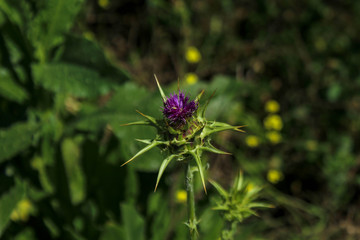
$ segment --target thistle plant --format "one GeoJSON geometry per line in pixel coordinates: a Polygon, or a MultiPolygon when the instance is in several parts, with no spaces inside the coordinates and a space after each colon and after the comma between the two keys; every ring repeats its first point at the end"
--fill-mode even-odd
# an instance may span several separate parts
{"type": "Polygon", "coordinates": [[[221,212],[225,219],[225,228],[223,229],[221,239],[224,240],[230,240],[234,239],[234,237],[238,223],[241,223],[244,219],[249,217],[253,215],[258,216],[254,209],[255,208],[270,208],[274,206],[266,203],[260,202],[255,202],[257,199],[262,188],[257,186],[252,186],[244,183],[243,176],[242,172],[240,171],[237,176],[231,189],[227,191],[220,185],[214,181],[210,180],[208,181],[212,184],[219,194],[221,198],[217,200],[216,205],[213,209],[221,212]]]}
{"type": "Polygon", "coordinates": [[[132,161],[139,156],[153,148],[158,147],[164,152],[167,157],[163,160],[160,166],[155,186],[155,191],[166,168],[173,159],[187,164],[186,171],[186,179],[185,181],[187,194],[188,218],[187,226],[189,227],[191,239],[197,239],[197,227],[198,222],[195,212],[195,206],[193,182],[194,173],[198,171],[205,193],[207,193],[204,174],[204,167],[205,163],[201,160],[202,153],[206,151],[221,154],[230,154],[214,147],[211,143],[211,134],[227,130],[234,130],[243,133],[242,126],[233,126],[223,122],[210,121],[205,118],[205,112],[212,96],[202,105],[199,104],[204,91],[200,92],[194,100],[190,100],[179,88],[177,93],[171,94],[167,97],[162,89],[156,76],[155,79],[163,101],[162,113],[164,118],[159,119],[146,115],[138,111],[146,120],[124,124],[125,126],[136,125],[145,125],[157,128],[157,135],[152,139],[138,139],[136,140],[147,145],[138,152],[130,159],[122,165],[122,166],[132,161]]]}

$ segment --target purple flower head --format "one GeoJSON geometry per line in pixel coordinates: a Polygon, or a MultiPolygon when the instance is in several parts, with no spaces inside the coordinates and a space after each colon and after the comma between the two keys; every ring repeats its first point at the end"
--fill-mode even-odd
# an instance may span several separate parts
{"type": "Polygon", "coordinates": [[[168,119],[171,126],[176,128],[180,128],[185,125],[188,119],[192,117],[193,113],[197,110],[198,106],[195,102],[196,101],[192,101],[188,102],[189,98],[186,96],[179,90],[179,94],[170,94],[170,96],[164,103],[163,113],[166,118],[168,119]]]}

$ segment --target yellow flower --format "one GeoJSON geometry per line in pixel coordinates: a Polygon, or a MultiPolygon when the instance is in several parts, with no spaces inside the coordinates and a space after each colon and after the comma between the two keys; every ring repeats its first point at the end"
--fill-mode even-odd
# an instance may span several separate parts
{"type": "Polygon", "coordinates": [[[283,174],[279,171],[275,169],[272,169],[268,171],[267,176],[267,180],[272,183],[275,184],[277,183],[283,179],[283,174]]]}
{"type": "Polygon", "coordinates": [[[246,189],[247,192],[249,192],[255,188],[255,185],[254,184],[250,182],[247,186],[246,189]]]}
{"type": "Polygon", "coordinates": [[[27,199],[23,199],[18,203],[16,207],[12,212],[10,218],[14,221],[18,221],[20,220],[25,222],[26,221],[27,221],[32,210],[33,206],[31,202],[27,199]]]}
{"type": "Polygon", "coordinates": [[[194,73],[187,73],[185,76],[185,80],[187,84],[192,85],[196,83],[197,81],[198,83],[198,76],[194,73]]]}
{"type": "Polygon", "coordinates": [[[248,135],[250,136],[247,136],[245,140],[247,145],[250,147],[257,147],[259,144],[259,139],[258,137],[253,135],[248,135]]]}
{"type": "Polygon", "coordinates": [[[193,46],[191,46],[187,48],[185,58],[186,56],[186,60],[190,63],[198,63],[201,59],[201,54],[197,48],[193,46]]]}
{"type": "Polygon", "coordinates": [[[185,203],[187,200],[187,192],[184,190],[180,190],[176,191],[176,202],[181,203],[185,203]]]}
{"type": "Polygon", "coordinates": [[[107,8],[109,5],[109,0],[98,0],[98,5],[103,8],[107,8]]]}
{"type": "Polygon", "coordinates": [[[280,107],[279,103],[277,101],[273,100],[270,100],[266,102],[265,106],[265,110],[270,113],[275,113],[279,111],[280,107]]]}
{"type": "Polygon", "coordinates": [[[277,144],[281,142],[282,138],[281,134],[279,132],[275,131],[269,131],[271,132],[267,132],[266,135],[266,136],[271,143],[273,144],[277,144]]]}
{"type": "Polygon", "coordinates": [[[264,119],[264,125],[266,129],[271,130],[281,130],[283,128],[283,124],[282,120],[280,116],[276,114],[272,114],[268,116],[264,119]]]}

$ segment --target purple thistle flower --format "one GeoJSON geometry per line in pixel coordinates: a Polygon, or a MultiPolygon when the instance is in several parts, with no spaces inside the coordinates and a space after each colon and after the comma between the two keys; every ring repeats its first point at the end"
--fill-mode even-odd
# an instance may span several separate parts
{"type": "Polygon", "coordinates": [[[166,118],[168,119],[171,126],[176,128],[180,128],[185,125],[188,119],[192,117],[193,113],[197,110],[198,106],[198,104],[193,101],[188,102],[189,98],[186,96],[179,90],[179,94],[170,94],[170,96],[164,103],[163,113],[166,118]]]}

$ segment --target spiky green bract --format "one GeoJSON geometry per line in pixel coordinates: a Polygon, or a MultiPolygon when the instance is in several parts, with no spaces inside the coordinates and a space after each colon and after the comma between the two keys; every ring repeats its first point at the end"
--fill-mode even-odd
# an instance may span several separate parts
{"type": "MultiPolygon", "coordinates": [[[[155,147],[158,147],[168,155],[161,163],[156,183],[155,191],[166,168],[174,158],[178,161],[189,161],[193,160],[197,168],[205,193],[206,191],[204,167],[201,158],[203,151],[221,154],[230,154],[214,147],[211,143],[211,134],[227,130],[233,130],[243,132],[241,129],[242,126],[234,126],[224,123],[212,121],[207,121],[205,118],[205,112],[210,100],[213,95],[208,99],[204,105],[200,106],[200,101],[204,91],[201,91],[194,101],[199,107],[190,119],[187,120],[186,124],[179,129],[174,128],[168,124],[167,119],[163,119],[159,120],[138,111],[136,111],[146,119],[143,121],[139,121],[126,124],[122,126],[140,125],[151,126],[157,128],[157,133],[154,139],[150,140],[137,140],[147,145],[137,153],[129,160],[122,165],[122,166],[130,162],[139,156],[155,147]]],[[[155,75],[155,77],[163,102],[167,99],[155,75]]]]}
{"type": "Polygon", "coordinates": [[[255,202],[262,188],[257,186],[251,188],[246,184],[244,183],[243,176],[242,172],[240,171],[236,178],[232,187],[229,192],[227,191],[217,183],[215,181],[209,180],[210,182],[221,196],[221,200],[217,201],[217,206],[212,209],[222,211],[226,220],[229,222],[242,222],[246,218],[252,215],[257,215],[253,208],[270,208],[274,206],[266,203],[259,202],[255,202]]]}
{"type": "Polygon", "coordinates": [[[166,98],[167,99],[165,94],[164,93],[158,80],[155,74],[154,75],[155,79],[160,93],[164,102],[166,102],[166,98]]]}

